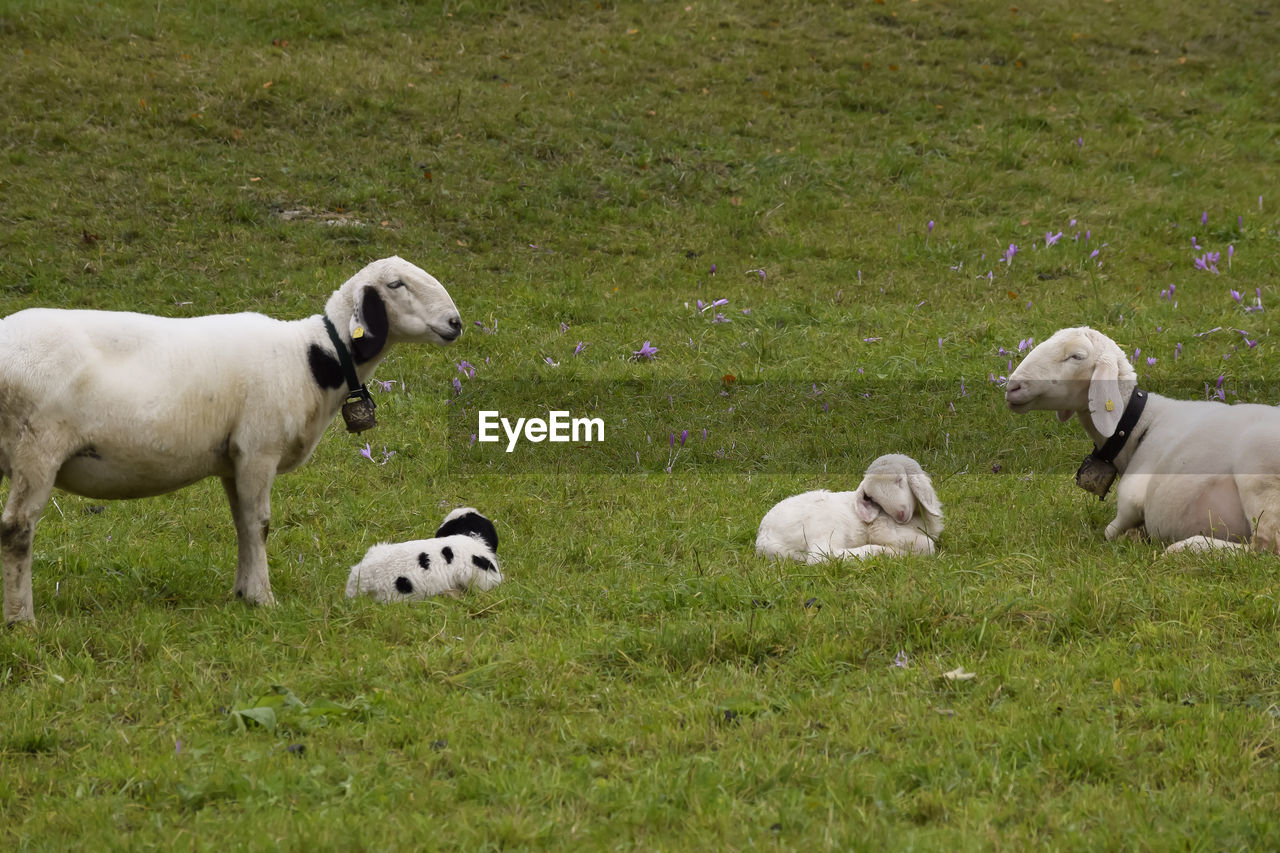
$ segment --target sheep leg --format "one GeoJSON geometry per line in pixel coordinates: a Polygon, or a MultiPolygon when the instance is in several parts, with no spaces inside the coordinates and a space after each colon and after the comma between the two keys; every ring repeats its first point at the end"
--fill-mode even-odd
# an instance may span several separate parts
{"type": "Polygon", "coordinates": [[[808,555],[807,562],[811,564],[833,559],[852,558],[861,560],[880,555],[897,555],[901,552],[890,546],[869,544],[855,547],[835,549],[827,551],[813,550],[808,555]]]}
{"type": "Polygon", "coordinates": [[[1141,505],[1131,502],[1120,501],[1115,519],[1106,526],[1105,533],[1106,541],[1113,541],[1123,536],[1129,531],[1144,524],[1144,517],[1141,509],[1141,505]]]}
{"type": "Polygon", "coordinates": [[[10,491],[0,521],[0,570],[3,574],[4,618],[7,625],[22,622],[35,623],[31,580],[32,548],[36,524],[51,495],[56,473],[40,476],[19,470],[10,471],[10,491]]]}
{"type": "Polygon", "coordinates": [[[1163,553],[1168,554],[1184,551],[1199,553],[1216,550],[1247,550],[1249,546],[1243,543],[1220,539],[1205,535],[1197,535],[1173,543],[1166,547],[1163,553]]]}
{"type": "Polygon", "coordinates": [[[238,466],[236,476],[222,478],[222,483],[228,498],[236,530],[238,543],[236,577],[234,587],[234,596],[252,604],[270,606],[276,602],[270,588],[266,547],[270,518],[270,491],[273,480],[273,471],[262,467],[238,466]]]}

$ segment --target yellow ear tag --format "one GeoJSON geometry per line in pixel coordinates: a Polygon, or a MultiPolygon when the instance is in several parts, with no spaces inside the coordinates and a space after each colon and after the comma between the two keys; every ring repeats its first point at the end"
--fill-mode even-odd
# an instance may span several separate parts
{"type": "Polygon", "coordinates": [[[1106,411],[1110,412],[1114,411],[1114,405],[1111,399],[1107,399],[1105,406],[1106,411]]]}
{"type": "MultiPolygon", "coordinates": [[[[356,325],[352,330],[352,338],[356,339],[360,338],[364,336],[364,330],[362,326],[356,325]]],[[[1108,401],[1108,407],[1110,411],[1110,401],[1108,401]]]]}

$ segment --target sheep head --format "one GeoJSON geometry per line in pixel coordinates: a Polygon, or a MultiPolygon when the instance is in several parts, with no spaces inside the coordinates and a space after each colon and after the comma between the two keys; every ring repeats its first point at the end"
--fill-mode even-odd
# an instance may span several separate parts
{"type": "Polygon", "coordinates": [[[1060,329],[1029,353],[1008,378],[1005,395],[1009,409],[1020,414],[1035,410],[1054,410],[1062,422],[1077,414],[1086,426],[1105,438],[1114,433],[1137,378],[1136,373],[1119,346],[1104,334],[1087,327],[1060,329]]]}
{"type": "Polygon", "coordinates": [[[869,466],[854,496],[854,511],[862,522],[871,524],[882,511],[899,524],[906,524],[919,512],[928,534],[936,537],[942,530],[942,507],[929,477],[915,460],[902,454],[889,454],[877,458],[869,466]]]}
{"type": "Polygon", "coordinates": [[[355,362],[361,363],[377,357],[391,342],[428,342],[446,346],[458,338],[463,330],[460,315],[448,292],[438,280],[417,266],[393,255],[371,263],[358,272],[331,296],[326,307],[326,313],[335,319],[346,318],[355,362]]]}
{"type": "Polygon", "coordinates": [[[471,507],[461,507],[447,514],[435,534],[436,538],[459,534],[469,535],[482,542],[496,555],[498,548],[498,537],[495,525],[477,510],[471,507]]]}

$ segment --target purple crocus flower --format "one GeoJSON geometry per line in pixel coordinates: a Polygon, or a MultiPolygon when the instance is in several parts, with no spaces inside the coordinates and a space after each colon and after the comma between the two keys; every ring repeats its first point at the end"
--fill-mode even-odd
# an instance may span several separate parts
{"type": "Polygon", "coordinates": [[[560,325],[560,331],[562,334],[567,332],[569,328],[568,324],[561,322],[560,325]]]}
{"type": "Polygon", "coordinates": [[[459,395],[462,391],[462,385],[460,380],[456,376],[452,380],[452,384],[454,391],[455,395],[459,395]]]}
{"type": "Polygon", "coordinates": [[[892,666],[900,668],[907,668],[910,660],[904,650],[898,650],[893,662],[892,666]]]}
{"type": "Polygon", "coordinates": [[[633,351],[632,360],[637,360],[644,359],[651,360],[655,358],[659,350],[651,345],[650,341],[646,340],[639,351],[633,351]]]}
{"type": "Polygon", "coordinates": [[[687,440],[689,433],[688,429],[683,429],[680,435],[680,446],[683,447],[687,440]]]}
{"type": "Polygon", "coordinates": [[[1011,264],[1012,258],[1018,253],[1019,249],[1016,244],[1011,243],[1004,254],[1004,260],[1006,264],[1011,264]]]}
{"type": "Polygon", "coordinates": [[[379,380],[373,380],[374,384],[378,386],[382,392],[389,392],[396,381],[394,380],[383,381],[379,380]]]}
{"type": "Polygon", "coordinates": [[[373,462],[370,443],[366,443],[366,445],[359,452],[361,456],[373,462]]]}
{"type": "Polygon", "coordinates": [[[1148,366],[1154,366],[1157,362],[1157,357],[1148,357],[1146,360],[1148,366]]]}
{"type": "Polygon", "coordinates": [[[709,272],[710,275],[715,275],[717,270],[716,264],[712,262],[709,272]]]}
{"type": "Polygon", "coordinates": [[[1231,289],[1229,293],[1232,299],[1238,303],[1242,303],[1242,294],[1238,291],[1231,289]]]}
{"type": "Polygon", "coordinates": [[[1051,232],[1047,232],[1045,236],[1045,246],[1048,247],[1055,245],[1060,240],[1064,233],[1060,231],[1055,234],[1051,232]]]}
{"type": "Polygon", "coordinates": [[[1203,225],[1207,225],[1207,221],[1208,217],[1207,215],[1207,211],[1202,212],[1201,223],[1203,225]]]}
{"type": "Polygon", "coordinates": [[[728,323],[733,322],[729,319],[722,313],[717,312],[714,316],[712,322],[715,323],[728,323]]]}
{"type": "Polygon", "coordinates": [[[474,365],[465,360],[461,360],[456,366],[459,372],[463,373],[469,379],[474,379],[475,371],[474,365]]]}
{"type": "Polygon", "coordinates": [[[573,353],[576,356],[580,354],[587,344],[583,341],[579,341],[576,346],[573,353]]]}
{"type": "Polygon", "coordinates": [[[1255,291],[1255,304],[1252,306],[1246,306],[1244,311],[1248,312],[1263,311],[1264,309],[1261,302],[1261,291],[1259,287],[1255,291]]]}
{"type": "Polygon", "coordinates": [[[550,366],[554,367],[558,367],[559,363],[554,361],[550,356],[544,357],[544,362],[550,366]]]}
{"type": "Polygon", "coordinates": [[[1180,357],[1182,350],[1182,343],[1178,342],[1175,347],[1175,362],[1177,362],[1180,357]]]}

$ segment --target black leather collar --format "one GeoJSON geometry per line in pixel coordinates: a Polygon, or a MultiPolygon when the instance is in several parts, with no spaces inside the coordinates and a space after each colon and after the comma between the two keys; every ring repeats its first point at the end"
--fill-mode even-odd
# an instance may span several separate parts
{"type": "Polygon", "coordinates": [[[1106,441],[1100,450],[1096,448],[1091,455],[1095,458],[1107,463],[1112,463],[1124,447],[1143,411],[1149,394],[1135,386],[1115,431],[1106,441]]]}

